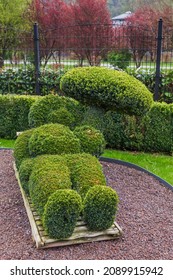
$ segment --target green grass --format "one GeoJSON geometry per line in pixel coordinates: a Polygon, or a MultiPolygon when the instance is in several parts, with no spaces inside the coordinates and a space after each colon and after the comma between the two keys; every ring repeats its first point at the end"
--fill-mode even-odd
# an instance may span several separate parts
{"type": "Polygon", "coordinates": [[[0,138],[0,148],[13,148],[14,146],[14,144],[15,140],[11,140],[3,139],[0,138]]]}
{"type": "Polygon", "coordinates": [[[116,159],[121,160],[132,163],[144,168],[149,171],[160,177],[172,185],[173,185],[173,157],[172,157],[168,155],[156,154],[152,154],[140,152],[132,152],[113,150],[106,150],[102,156],[116,159]]]}

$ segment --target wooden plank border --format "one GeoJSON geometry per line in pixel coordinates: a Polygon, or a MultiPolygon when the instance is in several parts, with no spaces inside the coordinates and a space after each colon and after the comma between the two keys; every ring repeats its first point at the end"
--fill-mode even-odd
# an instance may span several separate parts
{"type": "Polygon", "coordinates": [[[77,224],[73,233],[69,238],[61,240],[53,239],[50,238],[46,233],[43,228],[41,219],[40,218],[35,210],[30,198],[27,196],[21,185],[20,179],[19,176],[15,163],[13,163],[13,166],[15,173],[20,189],[28,217],[30,223],[32,234],[33,241],[35,242],[36,246],[38,249],[64,246],[84,243],[98,241],[111,240],[119,238],[122,236],[122,230],[118,224],[114,221],[113,225],[108,229],[104,231],[89,231],[87,228],[85,223],[80,218],[77,223],[77,224]]]}

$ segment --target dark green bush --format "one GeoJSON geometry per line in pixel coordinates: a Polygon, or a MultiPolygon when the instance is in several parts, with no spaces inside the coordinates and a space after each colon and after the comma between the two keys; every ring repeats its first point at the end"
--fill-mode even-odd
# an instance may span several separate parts
{"type": "Polygon", "coordinates": [[[59,154],[72,153],[76,153],[80,152],[80,145],[79,141],[73,133],[69,128],[63,125],[59,124],[48,124],[44,125],[34,129],[31,137],[29,141],[29,149],[30,155],[34,157],[38,155],[45,154],[59,154]]]}
{"type": "Polygon", "coordinates": [[[34,160],[30,158],[23,160],[20,166],[19,171],[19,176],[22,187],[26,193],[27,194],[29,194],[29,187],[28,182],[29,184],[29,178],[31,174],[34,163],[34,160]]]}
{"type": "MultiPolygon", "coordinates": [[[[35,95],[35,72],[34,68],[30,67],[26,68],[28,69],[17,69],[19,70],[9,69],[5,70],[0,73],[0,93],[3,94],[16,94],[21,95],[26,94],[35,95]]],[[[54,92],[59,92],[60,88],[60,80],[63,75],[65,72],[65,70],[59,70],[55,71],[50,69],[45,69],[42,71],[41,69],[39,81],[40,85],[40,91],[41,95],[46,95],[53,91],[54,92]]]]}
{"type": "Polygon", "coordinates": [[[91,126],[87,125],[83,125],[75,128],[74,133],[76,136],[80,141],[81,147],[81,151],[99,157],[104,151],[106,143],[103,135],[100,131],[96,129],[91,126]]]}
{"type": "Polygon", "coordinates": [[[84,198],[86,194],[90,187],[97,184],[101,184],[105,185],[106,183],[105,177],[103,173],[101,164],[100,163],[96,157],[92,156],[89,154],[84,153],[82,154],[65,155],[65,157],[67,161],[67,166],[69,167],[72,184],[73,189],[74,189],[81,195],[82,199],[84,198]]]}
{"type": "Polygon", "coordinates": [[[49,113],[48,118],[48,123],[58,123],[71,127],[74,122],[74,118],[70,112],[65,108],[61,108],[57,110],[55,110],[49,113]]]}
{"type": "Polygon", "coordinates": [[[84,220],[85,220],[89,229],[95,231],[101,231],[107,229],[112,226],[113,223],[115,219],[115,215],[117,211],[118,201],[118,196],[116,192],[110,187],[106,186],[96,185],[89,189],[87,193],[83,203],[84,204],[83,209],[84,220]]]}
{"type": "Polygon", "coordinates": [[[127,50],[121,50],[116,52],[114,51],[110,52],[108,55],[107,60],[113,67],[117,67],[121,69],[126,69],[129,65],[131,60],[132,54],[127,50]]]}
{"type": "Polygon", "coordinates": [[[103,108],[110,109],[117,109],[124,112],[129,113],[127,114],[141,115],[145,114],[150,108],[153,102],[153,98],[152,95],[146,87],[139,81],[126,73],[110,69],[99,67],[79,67],[69,71],[62,77],[60,86],[62,91],[68,96],[70,96],[86,104],[98,106],[103,108]]]}
{"type": "Polygon", "coordinates": [[[26,96],[6,95],[0,95],[0,137],[5,138],[13,139],[16,138],[16,132],[25,130],[29,128],[28,119],[28,115],[31,105],[39,98],[37,97],[26,96]]]}
{"type": "Polygon", "coordinates": [[[31,127],[35,127],[46,124],[51,122],[55,123],[55,122],[63,124],[68,126],[73,127],[80,123],[82,119],[84,108],[75,100],[71,98],[50,94],[41,98],[36,102],[33,105],[30,109],[29,116],[28,115],[29,121],[29,123],[31,127]]]}
{"type": "Polygon", "coordinates": [[[14,153],[13,153],[15,160],[16,165],[19,170],[20,165],[24,159],[26,159],[30,157],[29,148],[29,140],[33,132],[33,129],[32,129],[24,131],[22,134],[21,133],[18,137],[15,142],[14,149],[14,153]]]}
{"type": "Polygon", "coordinates": [[[57,162],[52,163],[52,161],[50,161],[50,163],[48,158],[46,163],[46,159],[44,162],[44,166],[40,166],[40,169],[38,166],[38,161],[36,166],[34,166],[29,180],[29,191],[31,199],[38,212],[38,213],[41,217],[43,215],[44,207],[50,195],[54,193],[56,190],[63,189],[67,189],[71,188],[70,172],[69,171],[68,167],[62,162],[57,159],[57,162]]]}
{"type": "Polygon", "coordinates": [[[172,152],[173,148],[173,107],[171,104],[169,105],[165,103],[154,103],[153,107],[151,109],[148,113],[144,118],[143,120],[143,124],[142,128],[144,137],[143,149],[146,151],[155,152],[168,152],[168,153],[172,152]]]}
{"type": "Polygon", "coordinates": [[[47,203],[46,203],[44,212],[43,217],[43,224],[48,234],[51,238],[61,239],[70,237],[71,236],[73,232],[78,218],[82,208],[82,203],[80,195],[75,191],[73,190],[58,190],[50,196],[47,203]]]}

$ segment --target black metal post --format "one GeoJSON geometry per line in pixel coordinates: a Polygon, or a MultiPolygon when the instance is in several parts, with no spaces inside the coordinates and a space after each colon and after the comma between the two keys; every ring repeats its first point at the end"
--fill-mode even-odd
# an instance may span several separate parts
{"type": "Polygon", "coordinates": [[[158,23],[158,29],[157,44],[157,48],[156,65],[156,71],[155,84],[154,95],[154,99],[156,102],[159,98],[159,92],[160,76],[160,68],[161,58],[162,42],[163,37],[162,37],[163,21],[161,18],[158,23]]]}
{"type": "Polygon", "coordinates": [[[39,36],[38,25],[36,22],[34,25],[34,54],[35,70],[35,82],[36,82],[35,86],[36,94],[39,95],[40,95],[40,85],[39,81],[40,75],[40,57],[39,40],[39,36]]]}

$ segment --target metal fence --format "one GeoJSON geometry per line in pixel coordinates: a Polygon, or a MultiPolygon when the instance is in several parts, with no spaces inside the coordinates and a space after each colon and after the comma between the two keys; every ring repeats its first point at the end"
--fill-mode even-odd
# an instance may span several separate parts
{"type": "MultiPolygon", "coordinates": [[[[43,79],[42,76],[45,72],[54,73],[58,75],[62,72],[74,67],[83,66],[103,66],[111,68],[120,68],[125,69],[130,73],[143,71],[144,72],[151,72],[155,73],[155,83],[154,92],[155,100],[157,100],[159,95],[159,89],[161,72],[165,72],[169,70],[173,70],[173,30],[163,28],[163,23],[160,19],[157,27],[152,29],[146,29],[144,25],[140,26],[124,25],[120,26],[96,24],[91,25],[60,26],[55,29],[42,30],[36,23],[30,32],[16,30],[12,28],[8,29],[0,27],[0,76],[5,75],[7,79],[13,76],[16,71],[27,71],[32,68],[33,69],[32,84],[33,82],[36,94],[42,94],[41,89],[43,83],[50,83],[49,79],[43,79]]],[[[18,80],[17,82],[23,82],[18,80]]]]}

